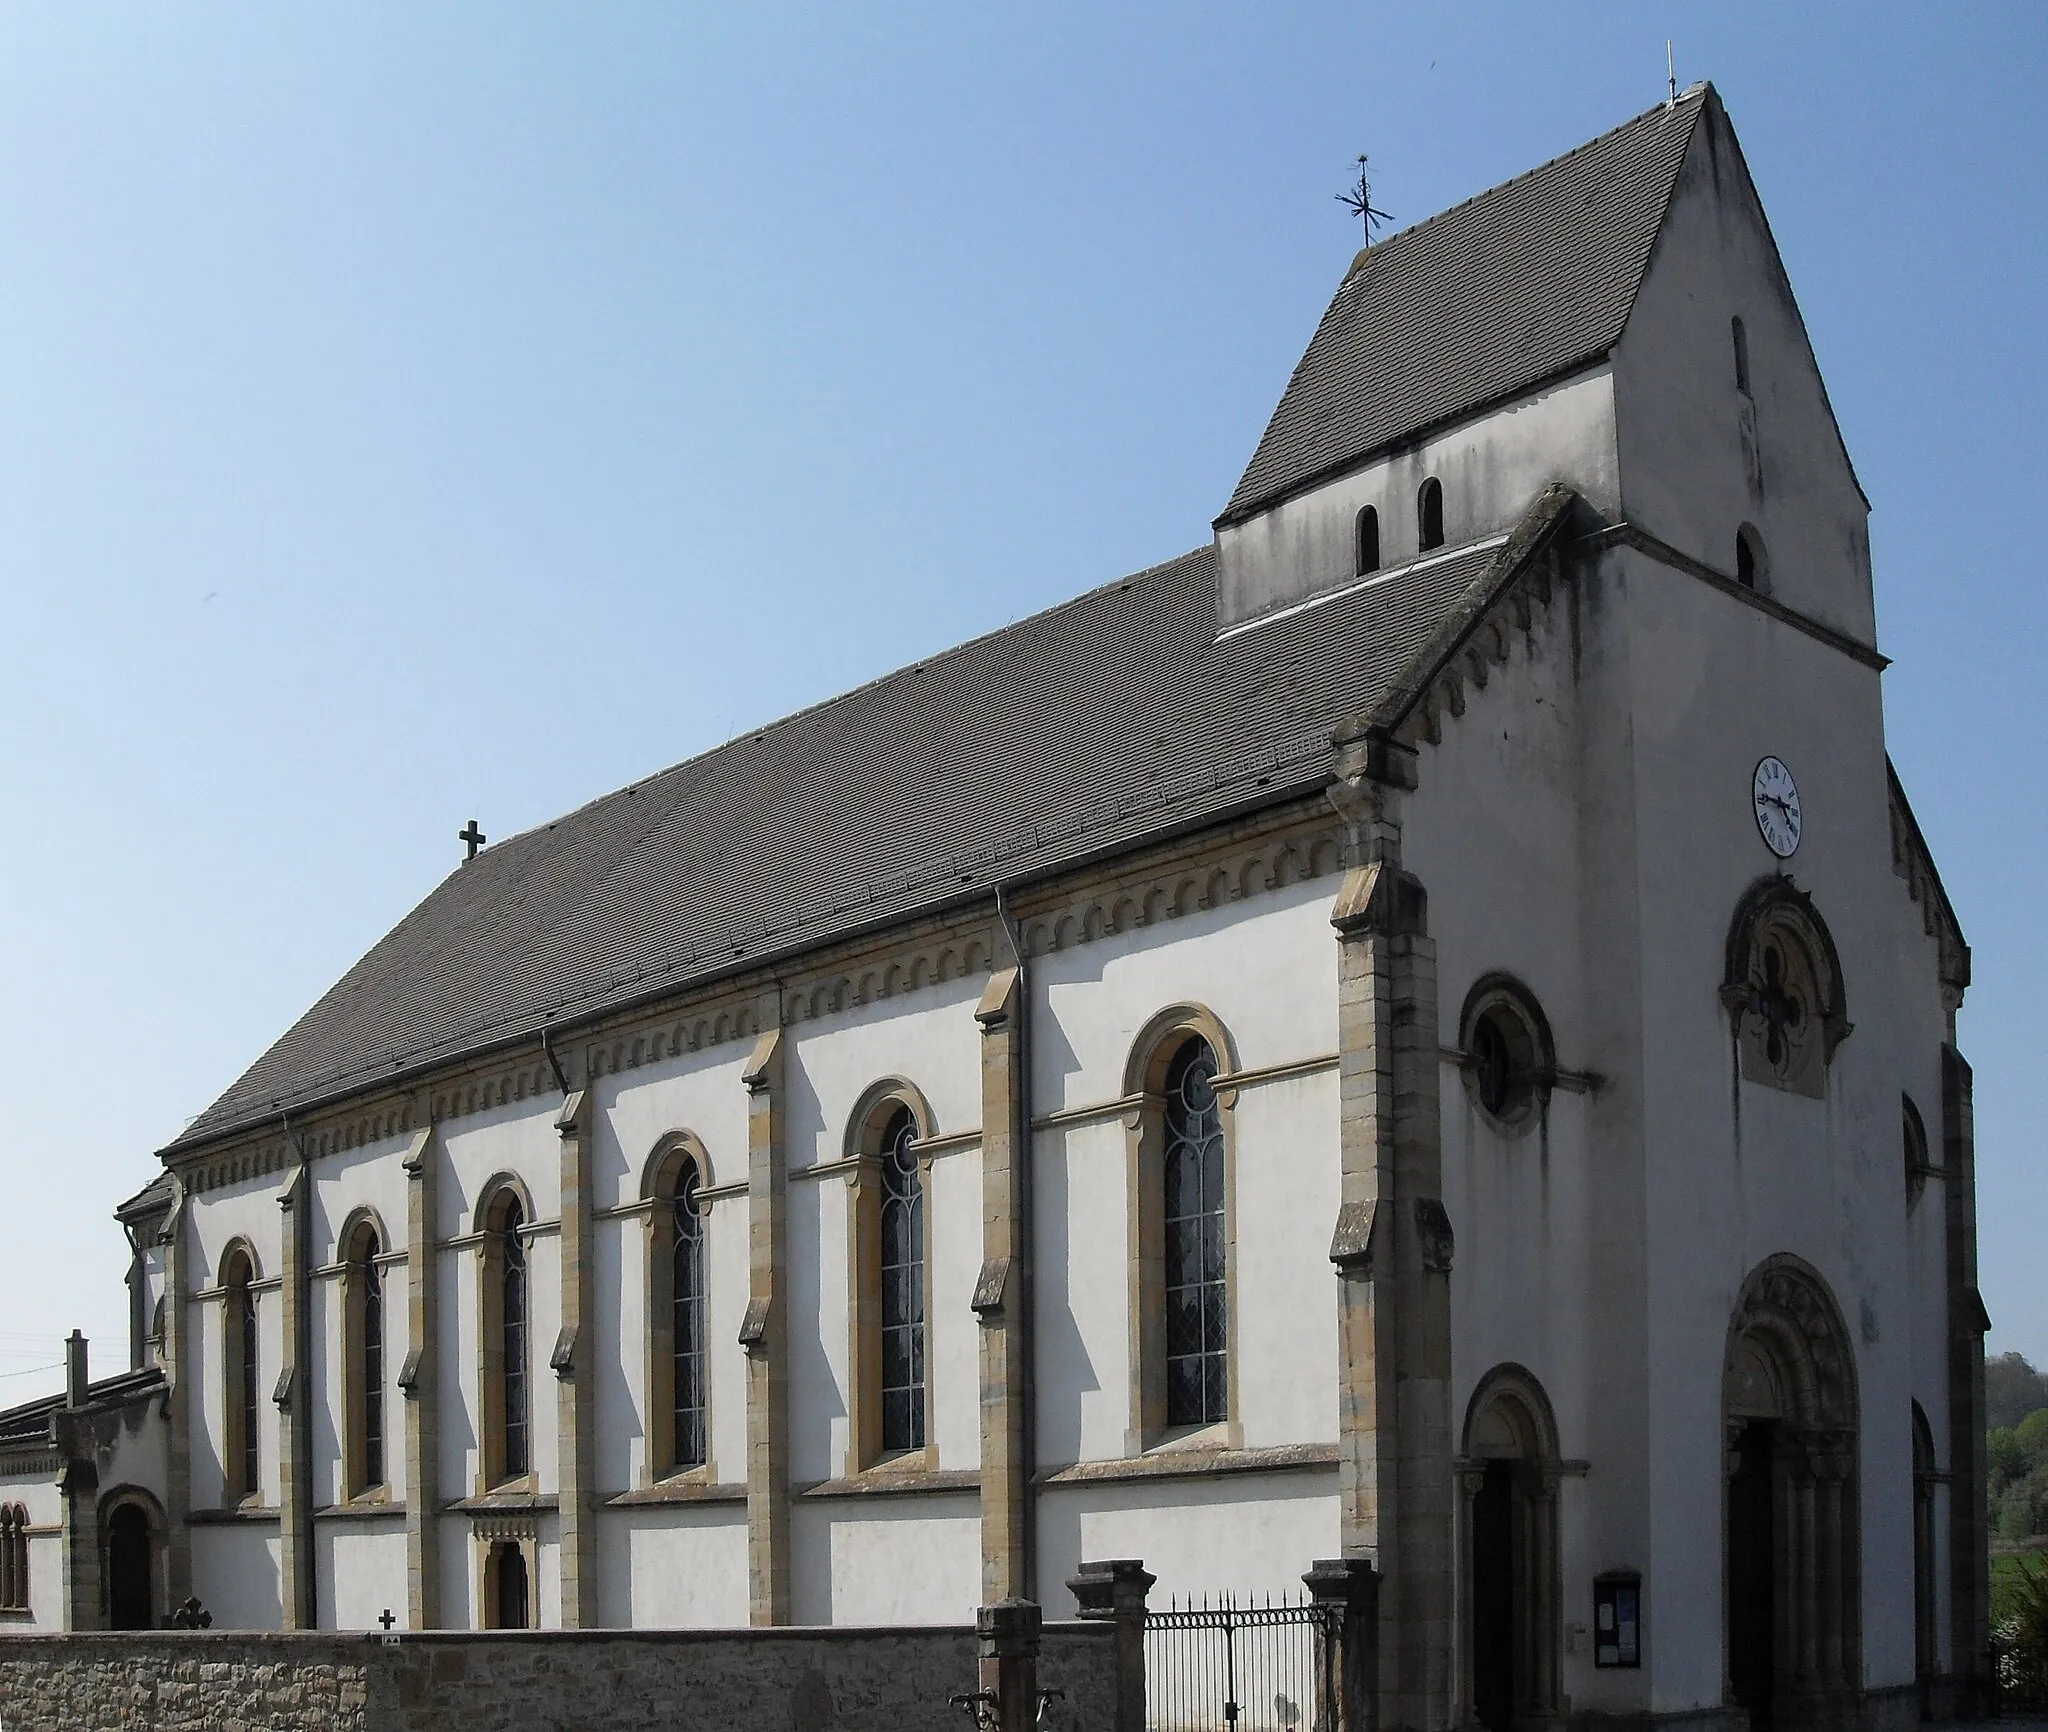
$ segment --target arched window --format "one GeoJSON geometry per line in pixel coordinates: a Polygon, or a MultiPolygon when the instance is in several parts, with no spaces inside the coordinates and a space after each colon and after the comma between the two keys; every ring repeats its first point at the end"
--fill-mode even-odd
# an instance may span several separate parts
{"type": "Polygon", "coordinates": [[[1166,1422],[1169,1426],[1202,1425],[1224,1420],[1228,1414],[1228,1327],[1224,1153],[1220,1115],[1213,1084],[1219,1068],[1209,1044],[1198,1037],[1183,1043],[1168,1069],[1164,1091],[1164,1266],[1166,1422]]]}
{"type": "Polygon", "coordinates": [[[670,1342],[671,1394],[670,1412],[673,1462],[679,1470],[700,1466],[706,1461],[704,1320],[703,1223],[698,1196],[699,1182],[696,1164],[687,1160],[681,1167],[675,1188],[672,1214],[670,1342]]]}
{"type": "Polygon", "coordinates": [[[889,1457],[929,1452],[928,1280],[930,1259],[926,1202],[927,1162],[920,1148],[935,1133],[928,1105],[912,1084],[889,1080],[870,1089],[849,1120],[849,1298],[852,1368],[847,1471],[855,1474],[889,1457]]]}
{"type": "Polygon", "coordinates": [[[1736,540],[1736,580],[1744,587],[1761,590],[1767,586],[1767,564],[1764,544],[1760,534],[1753,525],[1745,523],[1739,528],[1736,540]]]}
{"type": "Polygon", "coordinates": [[[28,1516],[24,1505],[0,1506],[0,1610],[25,1611],[29,1608],[28,1516]]]}
{"type": "Polygon", "coordinates": [[[223,1329],[224,1503],[235,1504],[257,1496],[260,1490],[260,1358],[253,1261],[245,1249],[238,1247],[229,1254],[223,1274],[224,1304],[223,1329]]]}
{"type": "Polygon", "coordinates": [[[528,1282],[525,1250],[518,1231],[524,1220],[516,1199],[508,1204],[503,1227],[501,1330],[502,1334],[504,1411],[504,1470],[507,1477],[523,1476],[530,1468],[528,1394],[528,1282]]]}
{"type": "Polygon", "coordinates": [[[1127,1206],[1132,1229],[1129,1280],[1131,1432],[1147,1449],[1191,1428],[1225,1426],[1217,1441],[1230,1441],[1240,1412],[1233,1360],[1235,1303],[1233,1258],[1232,1163],[1234,1088],[1220,1080],[1236,1061],[1228,1032],[1211,1011],[1184,1003],[1159,1012],[1140,1033],[1125,1064],[1124,1092],[1136,1109],[1126,1114],[1127,1206]]]}
{"type": "Polygon", "coordinates": [[[1935,1521],[1935,1489],[1939,1480],[1932,1430],[1920,1402],[1911,1402],[1913,1474],[1913,1514],[1916,1677],[1925,1683],[1938,1669],[1937,1614],[1937,1555],[1935,1521]]]}
{"type": "Polygon", "coordinates": [[[1418,497],[1418,551],[1427,551],[1443,546],[1445,538],[1442,486],[1436,477],[1430,477],[1423,482],[1418,497]]]}
{"type": "Polygon", "coordinates": [[[1555,1077],[1555,1053],[1547,1020],[1530,990],[1507,974],[1493,973],[1480,978],[1467,995],[1460,1020],[1464,1075],[1469,1097],[1495,1129],[1512,1135],[1540,1121],[1555,1077]]]}
{"type": "Polygon", "coordinates": [[[149,1339],[152,1361],[157,1364],[163,1363],[165,1339],[165,1300],[160,1296],[154,1301],[149,1339]]]}
{"type": "Polygon", "coordinates": [[[1744,321],[1738,316],[1731,320],[1732,345],[1737,389],[1745,396],[1751,395],[1751,386],[1748,348],[1744,321]]]}
{"type": "Polygon", "coordinates": [[[1918,1202],[1929,1176],[1937,1170],[1930,1161],[1928,1142],[1922,1118],[1910,1096],[1902,1094],[1902,1134],[1904,1167],[1909,1207],[1918,1202]]]}
{"type": "Polygon", "coordinates": [[[1738,1046],[1741,1076],[1746,1080],[1817,1098],[1825,1096],[1827,1070],[1835,1050],[1851,1028],[1845,1013],[1840,963],[1830,934],[1808,897],[1783,876],[1762,878],[1744,897],[1731,926],[1722,996],[1738,1046]]]}
{"type": "Polygon", "coordinates": [[[345,1235],[343,1276],[344,1354],[344,1401],[346,1492],[351,1497],[386,1486],[385,1309],[378,1258],[383,1249],[374,1223],[364,1219],[345,1235]]]}
{"type": "Polygon", "coordinates": [[[1357,512],[1355,528],[1355,571],[1357,575],[1364,575],[1378,570],[1381,562],[1379,520],[1376,508],[1368,504],[1357,512]]]}
{"type": "Polygon", "coordinates": [[[529,1213],[520,1194],[508,1180],[491,1193],[482,1212],[481,1253],[481,1336],[484,1480],[488,1487],[523,1478],[531,1471],[530,1420],[530,1283],[525,1236],[529,1213]]]}
{"type": "Polygon", "coordinates": [[[925,1251],[923,1191],[915,1150],[916,1124],[908,1108],[899,1108],[883,1132],[880,1207],[880,1352],[881,1448],[884,1453],[919,1450],[925,1446],[926,1355],[924,1301],[925,1251]]]}

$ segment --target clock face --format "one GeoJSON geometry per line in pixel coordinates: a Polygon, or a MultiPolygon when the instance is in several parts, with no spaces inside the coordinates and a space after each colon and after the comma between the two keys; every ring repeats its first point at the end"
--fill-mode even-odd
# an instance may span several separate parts
{"type": "Polygon", "coordinates": [[[1762,838],[1775,856],[1781,859],[1789,858],[1800,844],[1802,817],[1799,797],[1791,772],[1777,756],[1766,756],[1757,763],[1753,776],[1752,793],[1754,815],[1762,838]]]}

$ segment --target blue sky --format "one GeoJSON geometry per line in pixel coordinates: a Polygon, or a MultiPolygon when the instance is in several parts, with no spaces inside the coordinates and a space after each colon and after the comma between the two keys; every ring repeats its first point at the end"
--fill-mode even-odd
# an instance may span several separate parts
{"type": "Polygon", "coordinates": [[[1668,36],[1681,82],[1714,78],[1743,139],[1870,499],[1891,747],[1976,950],[1962,1039],[1977,1068],[1984,1289],[2000,1347],[2048,1360],[2038,1029],[2048,951],[2035,881],[2048,843],[2048,725],[2027,660],[2048,633],[2036,515],[2044,482],[2044,135],[2035,120],[2048,8],[1725,5],[543,7],[492,5],[0,9],[0,576],[12,648],[0,693],[0,1045],[12,1062],[0,1231],[0,1403],[37,1392],[62,1331],[84,1326],[106,1367],[125,1351],[121,1238],[108,1209],[149,1177],[161,1147],[456,862],[464,818],[504,836],[789,710],[1202,541],[1357,240],[1334,195],[1369,150],[1379,202],[1406,224],[1613,126],[1661,97],[1668,36]]]}

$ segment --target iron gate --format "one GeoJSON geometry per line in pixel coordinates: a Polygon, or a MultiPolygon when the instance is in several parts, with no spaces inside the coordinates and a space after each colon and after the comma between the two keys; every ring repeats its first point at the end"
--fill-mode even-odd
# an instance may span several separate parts
{"type": "Polygon", "coordinates": [[[1239,1602],[1229,1596],[1213,1602],[1205,1597],[1200,1604],[1175,1602],[1146,1616],[1145,1645],[1148,1732],[1326,1732],[1334,1726],[1336,1634],[1327,1611],[1304,1598],[1239,1602]]]}

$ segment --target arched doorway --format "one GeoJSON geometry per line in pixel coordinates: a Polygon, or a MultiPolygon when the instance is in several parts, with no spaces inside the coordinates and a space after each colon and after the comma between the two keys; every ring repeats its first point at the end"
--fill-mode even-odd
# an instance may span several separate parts
{"type": "Polygon", "coordinates": [[[135,1501],[116,1502],[106,1519],[108,1623],[113,1630],[148,1630],[156,1627],[154,1534],[149,1513],[135,1501]]]}
{"type": "Polygon", "coordinates": [[[516,1540],[501,1540],[491,1544],[485,1558],[483,1583],[487,1627],[502,1630],[517,1630],[531,1627],[531,1599],[528,1557],[524,1546],[516,1540]]]}
{"type": "Polygon", "coordinates": [[[1460,1463],[1464,1590],[1460,1621],[1464,1722],[1481,1724],[1491,1732],[1534,1732],[1561,1722],[1563,1707],[1559,1691],[1560,1599],[1557,1506],[1561,1472],[1554,1416],[1541,1384],[1520,1366],[1502,1365],[1483,1377],[1468,1406],[1460,1463]]]}
{"type": "Polygon", "coordinates": [[[1921,1691],[1923,1719],[1931,1714],[1931,1683],[1938,1669],[1936,1586],[1935,1488],[1939,1480],[1932,1429],[1918,1400],[1911,1404],[1913,1443],[1913,1526],[1916,1680],[1921,1691]]]}
{"type": "Polygon", "coordinates": [[[1775,1732],[1829,1722],[1855,1707],[1855,1680],[1861,1677],[1856,1389],[1853,1352],[1838,1310],[1818,1272],[1793,1257],[1771,1257],[1749,1276],[1737,1305],[1724,1361],[1726,1665],[1728,1695],[1757,1728],[1775,1732]]]}

